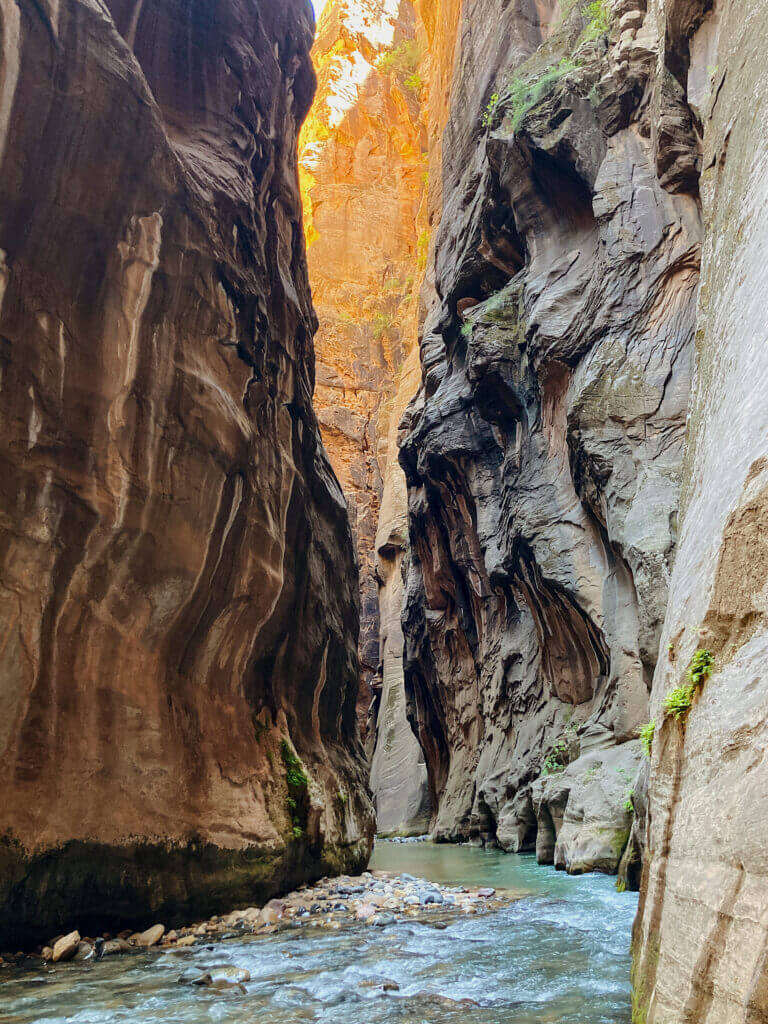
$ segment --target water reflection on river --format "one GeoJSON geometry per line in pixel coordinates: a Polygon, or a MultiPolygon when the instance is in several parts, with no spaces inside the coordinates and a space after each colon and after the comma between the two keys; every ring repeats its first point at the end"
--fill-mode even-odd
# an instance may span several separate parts
{"type": "Polygon", "coordinates": [[[409,921],[378,928],[360,924],[335,932],[305,926],[268,936],[229,940],[214,947],[154,953],[3,975],[0,984],[0,1020],[5,1024],[101,1024],[108,1022],[191,1024],[214,1021],[284,1024],[313,1021],[341,1024],[448,1024],[626,1024],[629,1020],[629,940],[637,896],[615,892],[614,879],[597,875],[574,878],[537,865],[534,858],[464,847],[379,843],[371,867],[423,877],[442,884],[487,885],[515,890],[525,896],[500,912],[485,916],[457,916],[439,925],[409,921]],[[243,966],[252,974],[245,992],[219,992],[177,984],[185,966],[224,964],[243,966]]]}

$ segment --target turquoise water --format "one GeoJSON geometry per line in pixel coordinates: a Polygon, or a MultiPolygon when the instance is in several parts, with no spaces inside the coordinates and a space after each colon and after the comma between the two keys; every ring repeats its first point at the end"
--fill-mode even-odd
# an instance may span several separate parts
{"type": "Polygon", "coordinates": [[[357,924],[336,932],[312,928],[292,929],[268,936],[232,939],[215,946],[111,958],[100,962],[3,973],[0,983],[0,1020],[5,1024],[118,1024],[201,1024],[209,1021],[290,1024],[309,1021],[348,1024],[625,1024],[630,1021],[628,942],[638,897],[615,892],[613,878],[596,875],[573,878],[536,864],[534,858],[453,846],[379,843],[371,867],[428,878],[441,884],[487,885],[516,891],[523,897],[497,913],[482,916],[460,915],[426,924],[410,920],[380,928],[357,924]],[[210,967],[227,963],[246,968],[252,976],[244,992],[219,992],[178,984],[180,973],[190,965],[210,967]]]}

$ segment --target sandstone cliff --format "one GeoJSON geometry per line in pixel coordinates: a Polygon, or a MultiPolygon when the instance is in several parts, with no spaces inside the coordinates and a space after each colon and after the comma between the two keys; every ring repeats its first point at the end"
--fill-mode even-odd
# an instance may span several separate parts
{"type": "Polygon", "coordinates": [[[310,876],[362,866],[369,852],[372,821],[356,721],[358,593],[352,546],[343,497],[324,453],[312,407],[314,322],[306,271],[295,154],[297,129],[312,100],[311,10],[307,1],[53,0],[22,4],[1,0],[0,245],[2,249],[0,505],[0,761],[3,783],[0,860],[0,943],[12,944],[77,923],[82,928],[204,914],[256,900],[310,876]]]}
{"type": "Polygon", "coordinates": [[[423,112],[428,93],[420,72],[424,57],[411,0],[329,0],[321,17],[312,56],[318,75],[317,95],[300,137],[300,164],[310,281],[318,315],[316,408],[326,448],[347,500],[360,563],[361,614],[359,719],[371,760],[371,783],[380,831],[424,832],[429,813],[424,757],[406,719],[402,664],[402,579],[400,565],[406,545],[404,483],[396,452],[396,423],[417,386],[417,294],[424,258],[425,216],[423,200],[428,169],[423,112]]]}
{"type": "Polygon", "coordinates": [[[476,837],[511,850],[536,849],[540,859],[570,870],[616,870],[632,825],[632,792],[641,754],[637,731],[646,719],[676,538],[676,519],[692,361],[701,222],[695,187],[697,157],[692,119],[671,85],[655,107],[649,102],[655,69],[655,32],[640,0],[590,4],[483,0],[462,10],[442,154],[440,216],[434,249],[435,294],[421,338],[422,387],[406,416],[401,459],[408,481],[411,554],[406,582],[405,670],[411,717],[425,749],[436,810],[433,825],[437,838],[476,837]]]}
{"type": "MultiPolygon", "coordinates": [[[[768,644],[766,585],[768,574],[768,341],[766,329],[768,157],[768,89],[764,53],[768,30],[768,7],[758,0],[741,3],[676,0],[648,9],[659,39],[658,80],[687,101],[701,144],[700,181],[705,230],[697,322],[697,364],[683,477],[680,536],[651,703],[651,716],[655,721],[648,808],[647,864],[634,940],[635,1021],[651,1024],[758,1024],[768,1015],[768,764],[768,700],[763,672],[768,644]],[[686,671],[697,650],[708,651],[714,662],[711,673],[694,692],[692,708],[678,719],[664,712],[664,695],[690,682],[686,671]]],[[[665,96],[659,87],[655,102],[660,105],[665,96]]]]}

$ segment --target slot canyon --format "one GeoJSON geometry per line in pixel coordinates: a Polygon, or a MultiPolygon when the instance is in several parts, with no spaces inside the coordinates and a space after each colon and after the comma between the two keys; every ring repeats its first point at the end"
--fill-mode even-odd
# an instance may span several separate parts
{"type": "Polygon", "coordinates": [[[515,1024],[757,1024],[768,1020],[768,693],[760,665],[768,644],[768,83],[760,52],[768,37],[766,0],[316,0],[189,0],[0,0],[0,1019],[10,1024],[229,1020],[515,1024]]]}

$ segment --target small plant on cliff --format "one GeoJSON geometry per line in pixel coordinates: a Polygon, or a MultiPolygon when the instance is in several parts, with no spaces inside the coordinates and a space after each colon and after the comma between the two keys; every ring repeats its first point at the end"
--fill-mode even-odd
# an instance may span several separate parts
{"type": "Polygon", "coordinates": [[[656,724],[655,720],[651,720],[640,728],[640,740],[646,757],[650,758],[655,731],[656,724]]]}
{"type": "Polygon", "coordinates": [[[483,113],[481,121],[483,127],[488,128],[492,126],[495,114],[500,98],[499,93],[494,92],[490,98],[483,113]]]}
{"type": "Polygon", "coordinates": [[[678,721],[685,720],[692,704],[696,688],[692,683],[675,688],[668,693],[663,700],[663,704],[666,714],[673,717],[678,721]]]}
{"type": "Polygon", "coordinates": [[[417,241],[417,265],[419,272],[423,272],[426,268],[429,246],[429,233],[426,229],[421,232],[417,241]]]}
{"type": "Polygon", "coordinates": [[[513,78],[510,90],[511,124],[513,132],[518,130],[527,114],[536,107],[559,80],[569,73],[576,70],[578,66],[572,59],[565,57],[533,79],[513,78]]]}
{"type": "Polygon", "coordinates": [[[403,41],[380,56],[376,66],[381,73],[397,77],[404,81],[416,74],[422,58],[421,49],[417,41],[412,39],[403,41]]]}
{"type": "Polygon", "coordinates": [[[608,33],[610,25],[610,8],[607,0],[594,0],[583,7],[583,12],[587,19],[587,24],[580,37],[580,41],[593,41],[601,38],[608,33]]]}
{"type": "Polygon", "coordinates": [[[394,320],[391,314],[385,313],[377,313],[373,318],[372,324],[373,328],[373,335],[375,340],[379,341],[389,329],[393,326],[394,320]]]}
{"type": "Polygon", "coordinates": [[[700,686],[712,673],[714,663],[714,659],[710,651],[706,649],[699,649],[695,652],[688,669],[688,677],[691,683],[695,686],[700,686]]]}
{"type": "Polygon", "coordinates": [[[405,78],[404,86],[417,97],[421,95],[423,84],[421,76],[417,71],[405,78]]]}
{"type": "Polygon", "coordinates": [[[633,801],[634,793],[634,789],[630,789],[627,794],[627,796],[623,806],[626,811],[630,813],[634,814],[635,810],[633,801]]]}
{"type": "Polygon", "coordinates": [[[568,744],[565,739],[560,739],[554,744],[544,760],[542,768],[542,775],[546,777],[550,775],[558,773],[564,770],[566,766],[566,759],[568,748],[568,744]]]}
{"type": "Polygon", "coordinates": [[[285,802],[292,820],[292,834],[296,839],[303,834],[308,812],[308,790],[309,780],[301,762],[286,739],[282,739],[280,749],[281,757],[285,770],[285,777],[288,794],[285,802]]]}
{"type": "Polygon", "coordinates": [[[689,683],[678,687],[669,692],[664,699],[665,713],[674,717],[678,721],[684,721],[692,705],[697,690],[712,673],[714,665],[714,659],[710,651],[706,649],[698,649],[691,660],[687,673],[689,683]]]}

